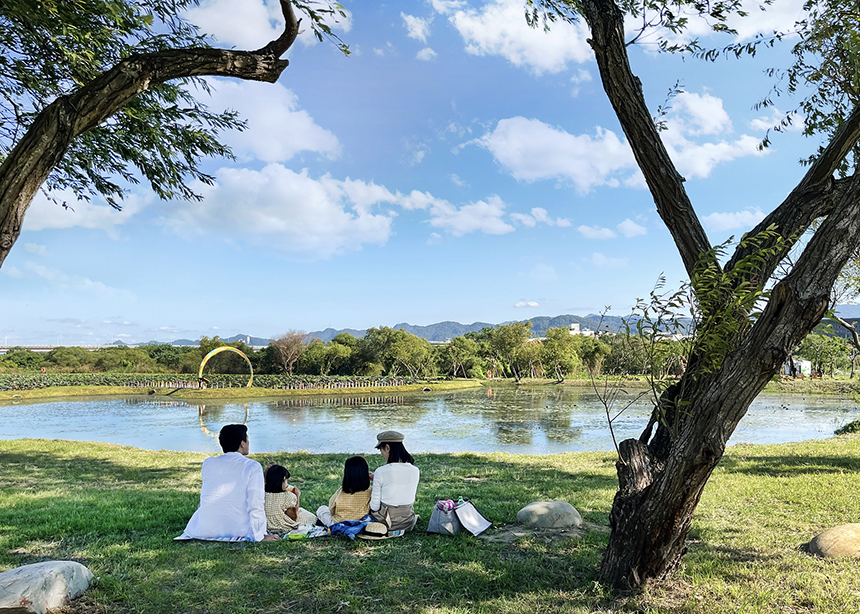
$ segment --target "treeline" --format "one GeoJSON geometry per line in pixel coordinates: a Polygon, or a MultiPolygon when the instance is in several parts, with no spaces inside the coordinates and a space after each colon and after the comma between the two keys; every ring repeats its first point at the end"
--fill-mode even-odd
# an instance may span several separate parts
{"type": "MultiPolygon", "coordinates": [[[[107,373],[196,374],[203,357],[214,348],[228,344],[243,352],[251,361],[255,374],[283,375],[428,378],[433,377],[477,378],[546,378],[559,380],[603,372],[634,375],[644,373],[656,365],[667,374],[678,374],[683,367],[683,342],[666,339],[636,339],[623,335],[597,337],[571,334],[567,328],[549,328],[544,338],[531,337],[531,324],[526,322],[490,327],[458,337],[443,345],[435,345],[406,331],[383,327],[369,329],[364,337],[358,338],[348,333],[341,333],[328,342],[307,339],[304,333],[292,331],[270,342],[267,347],[256,350],[241,342],[225,343],[217,337],[201,339],[199,346],[177,346],[158,344],[136,347],[118,346],[89,351],[80,347],[59,347],[47,353],[38,353],[22,348],[11,348],[0,360],[0,374],[40,371],[62,373],[107,373]]],[[[211,358],[206,367],[206,374],[243,374],[249,372],[245,361],[234,352],[223,352],[211,358]]]]}

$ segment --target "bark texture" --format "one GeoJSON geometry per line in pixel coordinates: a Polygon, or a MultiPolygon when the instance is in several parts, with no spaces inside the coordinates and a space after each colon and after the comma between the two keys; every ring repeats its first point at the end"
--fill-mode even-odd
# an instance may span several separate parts
{"type": "Polygon", "coordinates": [[[126,105],[131,99],[154,85],[181,78],[208,76],[219,76],[269,82],[275,82],[288,65],[288,61],[279,57],[294,43],[298,33],[298,22],[289,0],[280,0],[286,22],[284,33],[257,51],[240,51],[205,48],[175,49],[129,57],[72,94],[58,98],[40,113],[0,167],[0,267],[19,236],[24,217],[35,195],[63,156],[72,140],[81,134],[97,126],[126,105]]]}
{"type": "MultiPolygon", "coordinates": [[[[716,368],[706,368],[703,356],[693,356],[681,380],[666,391],[641,437],[620,442],[617,469],[619,484],[610,516],[612,530],[601,568],[601,578],[619,589],[639,588],[648,581],[665,579],[682,564],[685,539],[705,485],[724,452],[727,441],[757,395],[789,357],[795,346],[818,324],[828,307],[831,287],[860,239],[860,178],[833,179],[834,169],[860,138],[860,113],[857,109],[789,196],[750,235],[774,226],[783,240],[755,270],[738,277],[736,284],[751,281],[760,287],[770,278],[791,247],[814,220],[826,217],[789,274],[775,286],[762,314],[753,326],[740,308],[734,315],[746,323],[731,335],[727,350],[716,368]],[[675,409],[680,398],[686,402],[681,410],[675,409]]],[[[583,0],[582,12],[592,32],[590,43],[594,51],[604,87],[644,175],[660,215],[672,235],[690,278],[711,246],[686,193],[683,179],[670,159],[645,102],[640,84],[630,68],[624,39],[623,14],[613,0],[583,0]]],[[[751,251],[740,246],[724,269],[731,270],[751,251]]],[[[720,267],[715,260],[707,265],[720,267]]],[[[773,240],[765,248],[777,245],[773,240]]]]}

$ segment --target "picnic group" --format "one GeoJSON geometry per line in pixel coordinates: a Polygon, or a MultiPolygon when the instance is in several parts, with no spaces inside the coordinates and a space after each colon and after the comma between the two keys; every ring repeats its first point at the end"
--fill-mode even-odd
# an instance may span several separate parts
{"type": "Polygon", "coordinates": [[[205,459],[202,465],[202,483],[199,508],[193,514],[184,531],[176,540],[245,541],[270,541],[288,537],[317,537],[323,535],[344,535],[350,538],[379,539],[400,536],[414,528],[418,519],[413,509],[420,473],[403,442],[404,435],[391,429],[378,434],[376,447],[385,463],[374,472],[370,472],[366,458],[353,456],[345,460],[342,483],[326,505],[319,506],[315,513],[301,507],[301,491],[289,483],[290,473],[286,467],[271,462],[264,469],[260,463],[247,457],[250,447],[247,425],[230,423],[219,431],[219,442],[224,454],[205,459]]]}

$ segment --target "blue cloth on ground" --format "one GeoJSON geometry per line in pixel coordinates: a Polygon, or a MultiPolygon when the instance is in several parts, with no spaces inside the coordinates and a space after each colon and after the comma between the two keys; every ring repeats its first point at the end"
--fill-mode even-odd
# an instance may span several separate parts
{"type": "Polygon", "coordinates": [[[329,527],[331,536],[338,536],[340,535],[349,537],[349,539],[354,540],[357,534],[361,532],[367,524],[372,521],[371,515],[367,515],[360,520],[351,520],[339,522],[334,524],[329,527]]]}

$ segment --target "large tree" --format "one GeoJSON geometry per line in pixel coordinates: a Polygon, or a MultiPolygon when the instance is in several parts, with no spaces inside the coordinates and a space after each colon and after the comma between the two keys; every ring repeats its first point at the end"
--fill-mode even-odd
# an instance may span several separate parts
{"type": "Polygon", "coordinates": [[[38,190],[45,187],[50,198],[69,190],[75,200],[101,194],[110,204],[119,208],[124,182],[148,181],[158,196],[196,198],[187,181],[190,177],[211,183],[212,179],[198,169],[201,157],[231,154],[218,140],[220,130],[243,127],[242,121],[230,112],[214,113],[197,100],[188,86],[207,87],[201,77],[216,76],[275,82],[289,63],[280,57],[290,48],[300,31],[294,5],[307,15],[311,29],[321,38],[332,33],[324,19],[344,14],[338,5],[310,0],[280,0],[286,27],[279,37],[253,52],[211,48],[195,27],[182,19],[182,12],[198,0],[1,0],[0,5],[0,243],[0,267],[20,234],[25,214],[38,190]]]}
{"type": "Polygon", "coordinates": [[[293,367],[299,359],[307,344],[305,342],[307,334],[302,331],[291,330],[283,335],[271,341],[269,345],[271,349],[272,356],[275,368],[280,372],[291,376],[293,372],[293,367]]]}
{"type": "MultiPolygon", "coordinates": [[[[831,288],[860,239],[860,175],[852,174],[853,152],[860,138],[860,110],[850,106],[840,112],[834,108],[850,98],[840,100],[827,89],[856,86],[858,7],[844,0],[823,0],[806,4],[809,18],[799,24],[800,43],[795,46],[797,61],[788,72],[793,88],[810,86],[819,99],[805,98],[799,109],[827,139],[798,185],[727,255],[711,245],[684,186],[684,179],[669,156],[628,58],[628,46],[638,35],[625,39],[625,14],[637,16],[644,29],[656,26],[679,32],[692,13],[703,13],[716,28],[726,30],[725,19],[742,8],[735,0],[709,2],[648,0],[535,0],[526,2],[529,20],[586,20],[602,84],[644,176],[660,216],[670,232],[691,281],[699,313],[696,345],[684,375],[659,398],[648,426],[639,437],[621,442],[617,470],[619,484],[610,515],[611,533],[600,570],[603,581],[624,589],[669,576],[682,562],[688,530],[703,489],[724,452],[726,443],[751,403],[828,310],[831,288]],[[758,317],[751,317],[757,303],[765,303],[758,317]],[[817,117],[803,105],[826,110],[817,117]],[[838,77],[821,80],[829,71],[838,77]],[[800,255],[787,258],[793,247],[800,255]]],[[[739,53],[754,47],[735,46],[739,53]]]]}

